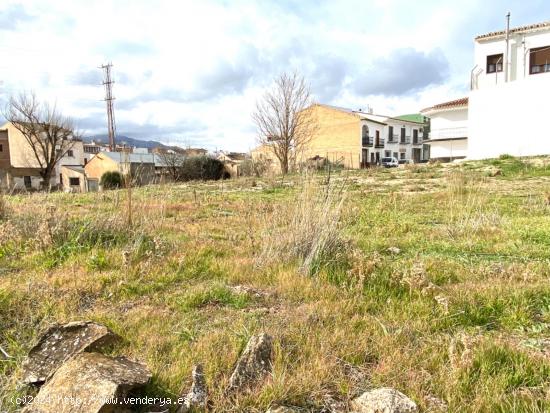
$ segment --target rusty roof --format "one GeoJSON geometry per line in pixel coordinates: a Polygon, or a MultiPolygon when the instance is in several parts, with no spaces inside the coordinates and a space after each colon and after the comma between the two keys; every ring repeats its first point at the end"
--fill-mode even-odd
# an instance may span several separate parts
{"type": "Polygon", "coordinates": [[[430,107],[421,110],[422,113],[431,111],[449,109],[466,106],[468,105],[468,97],[465,97],[451,101],[440,103],[430,107]]]}
{"type": "MultiPolygon", "coordinates": [[[[510,29],[510,34],[530,32],[545,29],[550,28],[550,21],[544,22],[522,26],[516,27],[510,29]]],[[[505,35],[507,31],[503,30],[499,30],[501,31],[496,31],[477,36],[474,40],[484,40],[493,38],[497,38],[505,35]]]]}

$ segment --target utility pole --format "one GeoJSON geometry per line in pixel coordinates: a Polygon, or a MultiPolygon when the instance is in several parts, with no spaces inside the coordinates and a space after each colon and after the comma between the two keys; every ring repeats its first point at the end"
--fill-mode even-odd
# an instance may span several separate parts
{"type": "Polygon", "coordinates": [[[110,151],[115,151],[116,147],[116,141],[115,143],[116,134],[115,119],[114,115],[113,102],[114,98],[112,94],[112,86],[114,82],[111,76],[111,71],[112,63],[108,63],[101,66],[98,68],[103,69],[104,73],[104,79],[102,83],[105,88],[105,97],[107,112],[108,133],[109,139],[109,145],[110,151]]]}
{"type": "Polygon", "coordinates": [[[507,82],[509,81],[509,54],[510,32],[510,17],[511,15],[509,11],[506,15],[506,19],[505,42],[504,65],[504,81],[507,82]]]}

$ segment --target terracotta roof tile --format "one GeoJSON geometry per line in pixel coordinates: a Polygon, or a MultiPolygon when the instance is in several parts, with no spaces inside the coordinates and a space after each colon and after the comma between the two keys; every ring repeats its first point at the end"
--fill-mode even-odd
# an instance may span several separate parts
{"type": "MultiPolygon", "coordinates": [[[[534,31],[547,28],[550,28],[550,21],[543,22],[509,29],[511,34],[518,33],[534,31]]],[[[474,40],[481,40],[493,38],[503,36],[506,34],[505,30],[500,30],[502,31],[497,31],[477,36],[474,40]]]]}
{"type": "Polygon", "coordinates": [[[457,107],[466,106],[468,105],[468,97],[465,97],[451,101],[440,103],[433,106],[421,110],[422,113],[430,111],[437,110],[448,109],[457,107]]]}

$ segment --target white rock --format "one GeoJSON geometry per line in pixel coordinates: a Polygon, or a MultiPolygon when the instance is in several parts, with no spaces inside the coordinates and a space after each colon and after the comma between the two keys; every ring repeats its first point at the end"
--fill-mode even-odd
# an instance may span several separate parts
{"type": "Polygon", "coordinates": [[[392,388],[380,388],[363,393],[362,395],[352,401],[351,405],[354,413],[414,413],[418,412],[418,408],[416,404],[404,394],[392,388]]]}

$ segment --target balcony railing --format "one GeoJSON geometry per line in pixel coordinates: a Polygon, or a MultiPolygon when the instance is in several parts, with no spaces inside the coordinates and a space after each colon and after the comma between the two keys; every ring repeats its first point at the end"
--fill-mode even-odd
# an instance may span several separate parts
{"type": "Polygon", "coordinates": [[[396,134],[395,134],[391,136],[388,136],[388,138],[387,142],[390,143],[398,143],[398,138],[400,137],[396,134]]]}
{"type": "Polygon", "coordinates": [[[381,138],[380,140],[379,138],[375,144],[375,148],[384,148],[385,140],[386,139],[381,138]]]}
{"type": "Polygon", "coordinates": [[[451,128],[432,129],[429,135],[429,139],[438,139],[455,138],[468,137],[468,132],[467,127],[455,127],[451,128]]]}
{"type": "Polygon", "coordinates": [[[401,137],[400,141],[398,142],[401,144],[410,144],[411,142],[411,137],[409,136],[404,136],[406,137],[401,137]]]}
{"type": "Polygon", "coordinates": [[[369,137],[362,137],[362,146],[365,147],[372,147],[373,145],[373,139],[369,137]]]}

